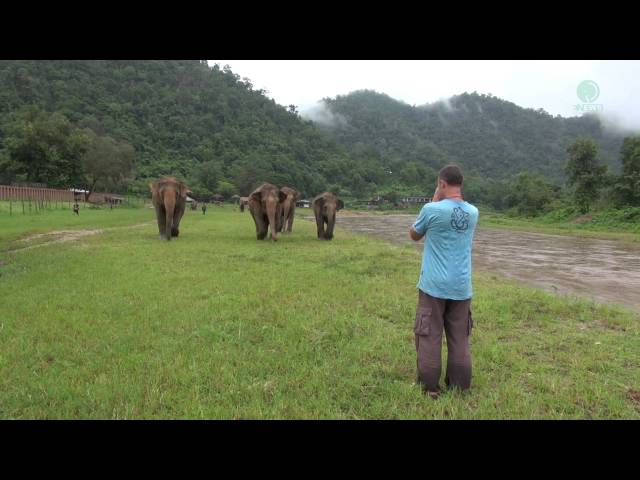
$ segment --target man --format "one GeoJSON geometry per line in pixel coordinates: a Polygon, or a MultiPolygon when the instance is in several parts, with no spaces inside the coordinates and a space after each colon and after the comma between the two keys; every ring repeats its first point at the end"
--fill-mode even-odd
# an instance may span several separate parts
{"type": "Polygon", "coordinates": [[[73,208],[74,213],[79,216],[79,204],[76,202],[75,201],[73,208]]]}
{"type": "Polygon", "coordinates": [[[207,207],[205,202],[204,204],[203,202],[201,209],[202,207],[202,214],[205,215],[207,207]]]}
{"type": "Polygon", "coordinates": [[[441,169],[438,176],[438,184],[431,203],[426,204],[409,230],[411,240],[418,241],[426,235],[420,278],[418,283],[419,295],[414,330],[417,355],[418,381],[425,393],[434,398],[440,394],[441,352],[443,328],[446,333],[448,355],[445,385],[458,387],[463,390],[470,388],[471,378],[471,358],[469,340],[472,326],[471,309],[472,286],[471,277],[471,255],[473,235],[478,219],[478,209],[463,200],[461,191],[463,180],[462,170],[453,164],[441,169]]]}

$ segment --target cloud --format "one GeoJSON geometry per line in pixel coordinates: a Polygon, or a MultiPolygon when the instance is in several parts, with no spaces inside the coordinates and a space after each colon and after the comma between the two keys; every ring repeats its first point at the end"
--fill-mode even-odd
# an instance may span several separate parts
{"type": "Polygon", "coordinates": [[[612,112],[604,112],[596,115],[600,120],[603,130],[615,134],[628,136],[629,135],[636,135],[640,134],[640,127],[633,118],[626,118],[620,114],[612,112]]]}
{"type": "Polygon", "coordinates": [[[334,128],[343,127],[348,124],[347,119],[342,115],[338,113],[333,113],[324,101],[323,99],[314,105],[305,109],[300,112],[301,117],[307,119],[324,126],[334,128]]]}
{"type": "Polygon", "coordinates": [[[457,110],[451,103],[451,98],[449,97],[447,98],[441,98],[434,102],[425,104],[419,107],[426,110],[435,110],[444,111],[448,113],[451,113],[457,110]]]}

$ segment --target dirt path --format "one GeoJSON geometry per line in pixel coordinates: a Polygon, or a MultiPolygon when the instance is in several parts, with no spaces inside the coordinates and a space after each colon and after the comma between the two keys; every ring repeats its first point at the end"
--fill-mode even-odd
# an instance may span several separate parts
{"type": "Polygon", "coordinates": [[[20,252],[54,244],[63,243],[78,240],[85,237],[101,234],[107,231],[134,228],[139,228],[150,224],[153,222],[146,222],[127,226],[113,227],[101,229],[67,230],[59,230],[35,234],[16,240],[26,245],[24,246],[8,250],[5,253],[13,253],[20,252]]]}

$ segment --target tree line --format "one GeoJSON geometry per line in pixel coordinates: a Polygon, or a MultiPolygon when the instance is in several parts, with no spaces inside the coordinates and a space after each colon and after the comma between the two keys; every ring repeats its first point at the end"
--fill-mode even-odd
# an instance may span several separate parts
{"type": "Polygon", "coordinates": [[[208,66],[205,61],[80,61],[5,61],[0,62],[0,183],[41,182],[53,187],[75,187],[147,195],[149,183],[162,175],[175,175],[187,182],[198,197],[246,195],[262,182],[295,186],[306,198],[328,189],[344,198],[364,198],[382,193],[390,197],[431,193],[439,168],[448,163],[459,163],[465,171],[465,196],[475,203],[529,214],[546,210],[553,201],[574,193],[573,201],[582,205],[594,197],[594,190],[610,189],[616,204],[637,202],[637,171],[627,165],[635,155],[634,141],[605,130],[595,116],[566,119],[538,110],[525,109],[490,95],[462,94],[444,102],[415,107],[374,92],[362,91],[323,101],[326,108],[344,120],[325,127],[302,116],[295,105],[283,107],[226,66],[208,66]],[[587,160],[592,157],[609,170],[586,175],[583,168],[573,181],[573,170],[564,170],[567,155],[587,160]],[[592,145],[567,153],[569,146],[582,137],[592,139],[592,145]]]}

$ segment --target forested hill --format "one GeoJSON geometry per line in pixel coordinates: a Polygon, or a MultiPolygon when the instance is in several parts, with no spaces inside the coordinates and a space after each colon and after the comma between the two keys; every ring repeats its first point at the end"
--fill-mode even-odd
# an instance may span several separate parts
{"type": "Polygon", "coordinates": [[[122,61],[118,60],[49,60],[0,61],[0,182],[39,182],[54,187],[95,185],[97,189],[148,194],[147,183],[165,173],[181,176],[199,193],[247,194],[262,181],[297,187],[307,197],[329,189],[345,197],[363,197],[383,192],[430,193],[438,169],[446,163],[461,163],[467,174],[466,191],[470,198],[482,199],[492,189],[491,180],[503,179],[522,171],[538,172],[557,184],[563,180],[567,144],[579,137],[591,137],[600,144],[602,161],[619,171],[622,137],[604,132],[598,119],[586,117],[566,119],[523,108],[491,96],[465,94],[428,106],[414,107],[375,92],[361,91],[325,100],[329,112],[325,111],[322,124],[303,119],[294,106],[282,107],[228,67],[210,66],[199,60],[122,61]]]}
{"type": "MultiPolygon", "coordinates": [[[[248,79],[242,79],[228,68],[210,67],[203,61],[79,61],[0,61],[0,161],[4,146],[4,166],[10,165],[6,145],[11,123],[29,106],[48,112],[59,112],[75,127],[86,129],[132,145],[135,151],[131,179],[134,190],[145,191],[147,179],[163,174],[177,174],[200,184],[201,188],[215,191],[220,180],[232,185],[238,193],[247,194],[257,183],[265,181],[296,186],[310,195],[332,187],[335,183],[348,184],[352,175],[366,176],[367,165],[351,162],[345,149],[310,122],[301,119],[294,108],[284,108],[265,96],[263,91],[255,90],[248,79]]],[[[53,185],[79,182],[77,178],[33,178],[36,174],[27,170],[18,180],[43,182],[53,185]]],[[[5,183],[22,170],[7,168],[0,175],[5,183]]]]}
{"type": "Polygon", "coordinates": [[[593,138],[600,146],[601,161],[610,166],[613,171],[619,171],[620,165],[619,153],[624,135],[605,131],[597,117],[589,116],[565,118],[551,115],[542,110],[526,109],[494,96],[464,93],[446,100],[422,106],[412,106],[375,91],[363,90],[323,101],[330,112],[323,112],[323,122],[335,139],[355,152],[370,148],[391,171],[400,171],[407,162],[424,163],[436,169],[444,163],[460,163],[468,173],[502,179],[522,171],[538,172],[549,180],[559,182],[564,178],[564,166],[567,160],[566,146],[580,137],[593,138]]]}

